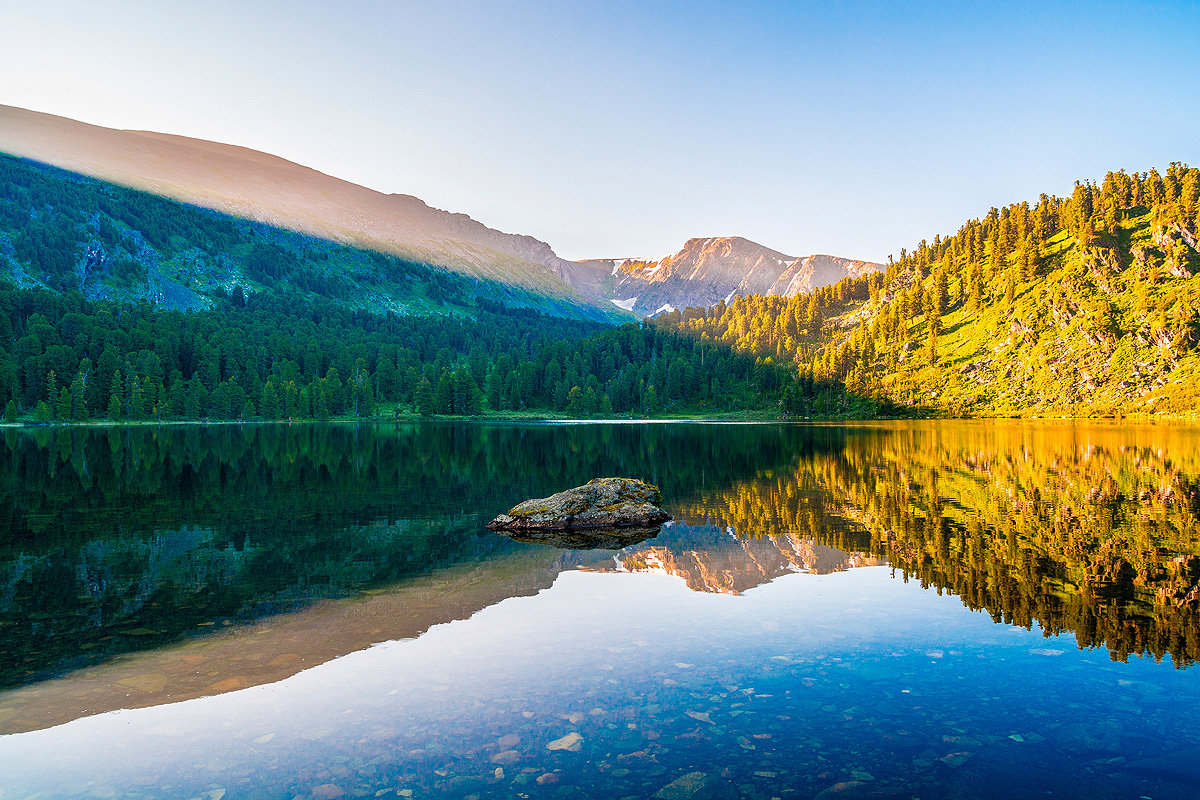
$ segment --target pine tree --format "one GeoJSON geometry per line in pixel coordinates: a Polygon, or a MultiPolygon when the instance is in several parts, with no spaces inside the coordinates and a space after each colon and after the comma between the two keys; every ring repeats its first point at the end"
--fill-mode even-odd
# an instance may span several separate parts
{"type": "Polygon", "coordinates": [[[934,315],[939,317],[947,313],[949,300],[946,271],[944,267],[937,271],[935,282],[934,299],[934,315]]]}
{"type": "Polygon", "coordinates": [[[280,419],[280,402],[277,388],[275,384],[272,380],[268,380],[265,384],[263,389],[261,407],[263,417],[267,419],[280,419]]]}
{"type": "Polygon", "coordinates": [[[71,419],[72,401],[70,390],[64,387],[60,390],[55,403],[55,415],[57,419],[64,420],[71,419]]]}
{"type": "Polygon", "coordinates": [[[937,352],[938,338],[941,332],[941,323],[939,317],[934,317],[930,320],[927,344],[927,350],[928,360],[931,366],[937,366],[937,352]]]}
{"type": "Polygon", "coordinates": [[[188,386],[184,401],[184,412],[186,417],[190,419],[198,419],[202,416],[207,400],[207,393],[199,379],[194,377],[188,381],[188,386]]]}
{"type": "Polygon", "coordinates": [[[455,414],[454,397],[454,383],[449,370],[443,370],[439,376],[434,393],[434,414],[455,414]]]}
{"type": "Polygon", "coordinates": [[[143,382],[134,377],[132,381],[132,387],[130,403],[130,418],[137,420],[145,419],[148,415],[148,406],[145,386],[143,382]]]}
{"type": "Polygon", "coordinates": [[[74,420],[85,420],[89,417],[86,400],[86,377],[82,367],[72,382],[69,389],[70,399],[70,418],[74,420]]]}
{"type": "Polygon", "coordinates": [[[370,376],[365,358],[358,358],[355,364],[351,381],[351,393],[353,412],[356,417],[372,416],[374,400],[372,387],[370,381],[370,376]]]}
{"type": "Polygon", "coordinates": [[[984,278],[982,270],[982,264],[978,261],[972,262],[972,271],[970,285],[970,304],[973,311],[977,312],[982,309],[983,302],[984,278]]]}
{"type": "Polygon", "coordinates": [[[108,415],[110,419],[121,419],[125,414],[125,402],[124,381],[122,373],[119,369],[114,372],[113,377],[110,383],[110,400],[108,406],[108,415]],[[114,400],[119,410],[118,415],[113,416],[112,411],[114,400]]]}
{"type": "Polygon", "coordinates": [[[58,399],[59,393],[58,379],[55,370],[51,369],[48,373],[46,380],[46,397],[51,409],[53,415],[53,406],[50,404],[56,404],[58,399]]]}
{"type": "Polygon", "coordinates": [[[435,399],[432,385],[426,377],[422,376],[418,382],[415,391],[415,402],[417,410],[420,416],[425,417],[432,416],[435,412],[435,399]]]}
{"type": "Polygon", "coordinates": [[[462,368],[456,370],[452,378],[454,413],[458,414],[477,415],[482,412],[482,395],[469,370],[462,368]]]}
{"type": "Polygon", "coordinates": [[[651,384],[647,389],[644,396],[644,409],[646,413],[654,413],[660,410],[660,406],[659,397],[656,388],[651,384]]]}

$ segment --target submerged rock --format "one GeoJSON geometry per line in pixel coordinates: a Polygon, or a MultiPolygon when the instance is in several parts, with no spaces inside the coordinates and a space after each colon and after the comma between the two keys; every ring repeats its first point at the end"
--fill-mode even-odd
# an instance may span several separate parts
{"type": "Polygon", "coordinates": [[[659,789],[652,797],[656,800],[732,800],[738,796],[732,785],[717,776],[698,771],[683,775],[659,789]]]}
{"type": "Polygon", "coordinates": [[[564,736],[548,743],[546,746],[548,750],[562,750],[576,752],[580,750],[583,737],[576,732],[570,732],[564,736]]]}
{"type": "Polygon", "coordinates": [[[660,493],[657,487],[638,480],[626,478],[596,478],[583,486],[557,493],[548,498],[527,500],[492,520],[487,527],[493,530],[526,533],[530,531],[561,531],[585,529],[653,528],[672,518],[656,505],[660,502],[660,493]]]}

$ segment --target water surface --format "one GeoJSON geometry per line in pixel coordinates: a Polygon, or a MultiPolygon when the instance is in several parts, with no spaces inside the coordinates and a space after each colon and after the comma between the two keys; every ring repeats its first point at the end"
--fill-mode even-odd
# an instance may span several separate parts
{"type": "Polygon", "coordinates": [[[7,431],[0,454],[0,686],[0,797],[376,797],[1193,797],[1200,791],[1196,605],[1200,578],[1200,436],[1182,427],[1003,423],[919,423],[868,425],[586,425],[236,426],[7,431]],[[512,541],[481,526],[513,503],[613,473],[657,482],[677,523],[624,550],[569,550],[512,541]]]}

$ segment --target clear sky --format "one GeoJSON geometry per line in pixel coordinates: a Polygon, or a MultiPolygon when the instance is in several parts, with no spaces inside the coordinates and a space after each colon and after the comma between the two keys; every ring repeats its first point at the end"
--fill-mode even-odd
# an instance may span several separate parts
{"type": "Polygon", "coordinates": [[[335,2],[12,0],[0,15],[0,102],[108,126],[163,131],[250,146],[382,191],[413,194],[438,207],[469,214],[491,226],[544,239],[566,258],[661,256],[694,236],[741,235],[794,256],[820,252],[877,260],[1009,202],[1070,191],[1075,179],[1102,178],[1106,171],[1200,162],[1200,2],[739,2],[335,2]]]}

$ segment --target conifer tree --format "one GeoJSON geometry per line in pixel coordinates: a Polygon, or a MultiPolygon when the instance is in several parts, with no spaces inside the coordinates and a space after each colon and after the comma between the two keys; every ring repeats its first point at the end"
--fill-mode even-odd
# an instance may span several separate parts
{"type": "Polygon", "coordinates": [[[71,419],[72,402],[71,394],[68,388],[65,387],[60,390],[55,402],[55,417],[60,420],[67,420],[71,419]]]}
{"type": "Polygon", "coordinates": [[[415,392],[415,403],[419,416],[426,417],[432,416],[435,412],[435,402],[434,391],[431,383],[426,377],[422,376],[418,382],[415,392]]]}
{"type": "Polygon", "coordinates": [[[934,292],[934,315],[939,317],[945,315],[948,309],[949,297],[947,282],[946,271],[944,267],[938,269],[936,276],[936,280],[934,292]]]}
{"type": "Polygon", "coordinates": [[[59,388],[57,375],[54,369],[50,369],[47,375],[46,382],[46,397],[53,415],[53,404],[57,404],[59,395],[59,388]]]}
{"type": "Polygon", "coordinates": [[[114,372],[112,380],[110,382],[110,399],[108,405],[108,415],[110,419],[119,419],[123,417],[126,409],[125,404],[124,381],[121,371],[119,369],[114,372]],[[120,412],[115,416],[111,413],[115,403],[120,412]]]}
{"type": "Polygon", "coordinates": [[[935,316],[931,318],[929,326],[927,345],[927,352],[928,360],[931,366],[937,366],[937,352],[938,338],[941,332],[941,325],[940,318],[935,316]]]}
{"type": "Polygon", "coordinates": [[[69,393],[70,397],[70,418],[74,420],[84,420],[88,418],[88,412],[86,400],[86,377],[82,367],[70,385],[69,393]]]}

